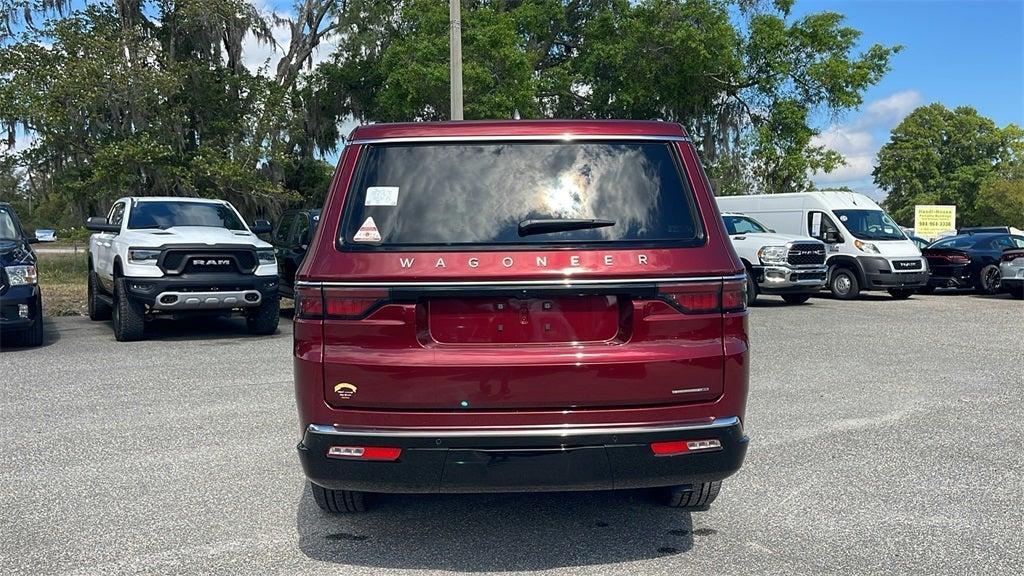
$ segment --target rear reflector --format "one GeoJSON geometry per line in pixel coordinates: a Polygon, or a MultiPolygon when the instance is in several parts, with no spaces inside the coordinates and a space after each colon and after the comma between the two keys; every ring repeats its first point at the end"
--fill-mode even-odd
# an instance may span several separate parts
{"type": "Polygon", "coordinates": [[[721,442],[716,439],[704,439],[700,440],[657,442],[650,445],[653,453],[657,456],[669,456],[694,452],[716,450],[721,449],[721,442]]]}
{"type": "Polygon", "coordinates": [[[348,446],[331,446],[328,451],[327,456],[334,458],[385,461],[394,461],[398,459],[401,453],[401,448],[389,447],[370,447],[348,446]]]}

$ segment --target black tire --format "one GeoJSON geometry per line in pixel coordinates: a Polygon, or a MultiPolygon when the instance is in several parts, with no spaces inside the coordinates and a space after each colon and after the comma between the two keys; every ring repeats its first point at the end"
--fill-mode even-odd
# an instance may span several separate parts
{"type": "Polygon", "coordinates": [[[125,278],[115,278],[114,308],[112,314],[115,339],[122,342],[142,340],[144,336],[144,310],[142,305],[128,298],[125,278]]]}
{"type": "Polygon", "coordinates": [[[88,315],[90,320],[97,321],[106,320],[110,319],[112,310],[108,302],[100,297],[99,279],[95,271],[90,271],[88,276],[87,285],[87,299],[88,315]]]}
{"type": "Polygon", "coordinates": [[[925,285],[918,288],[917,290],[919,294],[927,295],[935,293],[936,287],[929,285],[925,285]]]}
{"type": "Polygon", "coordinates": [[[43,341],[43,322],[42,305],[41,300],[38,300],[34,312],[34,321],[31,327],[22,333],[22,345],[32,347],[37,347],[41,345],[43,341]]]}
{"type": "Polygon", "coordinates": [[[1001,282],[1001,274],[998,266],[991,264],[982,268],[979,274],[979,278],[975,288],[977,293],[985,295],[993,295],[999,293],[1001,282]]]}
{"type": "Polygon", "coordinates": [[[691,485],[676,486],[668,488],[668,496],[667,505],[670,507],[681,508],[701,508],[709,505],[718,497],[722,482],[720,481],[691,485]]]}
{"type": "Polygon", "coordinates": [[[746,270],[746,305],[749,307],[755,303],[759,293],[758,288],[752,270],[748,267],[746,270]]]}
{"type": "Polygon", "coordinates": [[[811,298],[811,294],[807,293],[795,293],[793,294],[785,294],[781,295],[782,299],[788,304],[795,305],[802,304],[806,302],[811,298]]]}
{"type": "Polygon", "coordinates": [[[835,298],[843,300],[854,300],[859,296],[860,288],[856,274],[851,270],[847,268],[836,268],[832,273],[829,282],[829,289],[835,298]]]}
{"type": "Polygon", "coordinates": [[[318,507],[327,512],[336,513],[359,513],[367,511],[369,507],[369,494],[362,492],[326,489],[310,482],[311,490],[318,507]]]}
{"type": "Polygon", "coordinates": [[[274,294],[273,296],[265,297],[259,306],[249,310],[246,315],[247,326],[250,333],[256,335],[267,335],[274,334],[277,330],[280,317],[280,299],[278,295],[274,294]]]}
{"type": "Polygon", "coordinates": [[[899,300],[904,300],[909,298],[917,291],[914,289],[891,289],[887,291],[894,299],[899,300]]]}

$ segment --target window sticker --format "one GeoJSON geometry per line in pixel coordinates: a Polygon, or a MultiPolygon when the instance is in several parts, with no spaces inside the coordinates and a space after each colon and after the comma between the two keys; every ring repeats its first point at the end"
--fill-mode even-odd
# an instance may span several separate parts
{"type": "Polygon", "coordinates": [[[395,186],[371,186],[367,188],[364,205],[367,206],[397,206],[399,191],[399,187],[395,186]]]}
{"type": "Polygon", "coordinates": [[[354,235],[353,241],[358,242],[377,242],[381,241],[381,236],[377,227],[372,217],[368,217],[354,235]]]}
{"type": "Polygon", "coordinates": [[[812,213],[810,236],[815,237],[820,237],[821,235],[822,214],[818,212],[812,213]]]}
{"type": "Polygon", "coordinates": [[[842,215],[841,214],[840,219],[842,222],[846,222],[848,221],[848,217],[846,215],[842,215]]]}

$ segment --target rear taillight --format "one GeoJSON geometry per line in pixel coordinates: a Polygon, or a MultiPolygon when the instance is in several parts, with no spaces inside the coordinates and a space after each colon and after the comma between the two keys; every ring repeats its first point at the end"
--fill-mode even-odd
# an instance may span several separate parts
{"type": "Polygon", "coordinates": [[[658,291],[661,298],[672,304],[676,308],[685,313],[695,314],[742,311],[746,309],[745,282],[741,280],[721,283],[669,284],[659,286],[658,291]]]}
{"type": "Polygon", "coordinates": [[[299,288],[296,293],[296,317],[307,319],[329,318],[336,319],[356,319],[361,318],[380,304],[387,300],[389,293],[387,289],[361,288],[329,288],[299,288]]]}
{"type": "Polygon", "coordinates": [[[657,456],[671,456],[681,454],[696,452],[721,450],[721,440],[713,439],[702,439],[700,440],[689,440],[658,442],[650,444],[651,451],[657,456]]]}
{"type": "Polygon", "coordinates": [[[1018,251],[1014,252],[1013,251],[1009,252],[1004,252],[1001,257],[1001,260],[1005,262],[1009,262],[1014,260],[1020,258],[1024,259],[1024,251],[1018,251]]]}
{"type": "Polygon", "coordinates": [[[942,260],[954,264],[966,264],[970,262],[969,256],[963,254],[949,253],[932,253],[925,256],[928,258],[942,260]]]}

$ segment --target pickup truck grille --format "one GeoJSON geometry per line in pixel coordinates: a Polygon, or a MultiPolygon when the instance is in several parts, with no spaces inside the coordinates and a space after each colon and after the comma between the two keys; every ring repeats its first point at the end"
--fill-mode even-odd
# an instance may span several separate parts
{"type": "Polygon", "coordinates": [[[792,265],[823,265],[826,259],[826,255],[824,246],[820,244],[802,243],[798,243],[791,245],[786,262],[792,265]]]}
{"type": "Polygon", "coordinates": [[[240,272],[246,274],[253,273],[257,266],[256,256],[253,250],[235,249],[218,250],[214,249],[171,249],[165,250],[158,263],[163,271],[168,274],[197,273],[229,273],[240,272]]]}

